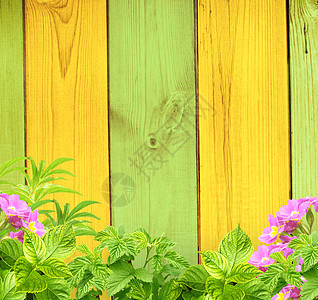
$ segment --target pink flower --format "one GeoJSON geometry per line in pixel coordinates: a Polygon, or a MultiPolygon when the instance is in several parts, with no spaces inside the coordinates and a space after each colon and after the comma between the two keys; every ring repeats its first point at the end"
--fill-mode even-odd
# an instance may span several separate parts
{"type": "Polygon", "coordinates": [[[270,250],[270,254],[274,253],[275,252],[281,252],[286,258],[294,252],[294,249],[292,249],[288,248],[288,243],[277,243],[276,245],[272,245],[273,247],[271,251],[270,250]]]}
{"type": "Polygon", "coordinates": [[[297,287],[289,285],[288,285],[282,289],[279,293],[272,297],[272,300],[279,300],[288,299],[292,299],[296,300],[300,298],[300,289],[297,288],[297,287]]]}
{"type": "Polygon", "coordinates": [[[276,241],[277,237],[284,231],[284,223],[282,223],[278,222],[277,218],[270,214],[268,218],[269,223],[270,227],[266,227],[263,231],[263,233],[259,238],[260,241],[265,243],[266,244],[270,244],[276,241]]]}
{"type": "Polygon", "coordinates": [[[12,239],[16,239],[20,241],[21,242],[25,241],[24,240],[24,232],[22,231],[20,231],[16,233],[11,231],[10,234],[10,238],[12,239]]]}
{"type": "Polygon", "coordinates": [[[23,219],[19,218],[21,217],[16,216],[13,216],[8,218],[9,219],[9,223],[16,229],[18,229],[22,227],[23,227],[24,223],[23,219]]]}
{"type": "Polygon", "coordinates": [[[44,225],[42,223],[38,222],[38,211],[37,209],[30,213],[30,214],[27,220],[28,224],[24,224],[24,227],[28,228],[31,231],[42,237],[45,233],[44,225]]]}
{"type": "Polygon", "coordinates": [[[318,197],[313,197],[313,198],[308,196],[305,198],[298,199],[299,204],[304,206],[304,209],[305,207],[308,211],[308,207],[309,209],[310,205],[313,205],[314,207],[316,212],[318,212],[318,197]]]}
{"type": "Polygon", "coordinates": [[[284,231],[289,234],[292,234],[298,226],[298,221],[291,221],[287,222],[284,226],[284,231]]]}
{"type": "Polygon", "coordinates": [[[293,200],[288,200],[288,204],[287,205],[283,205],[279,210],[276,216],[279,222],[287,223],[291,221],[299,222],[301,219],[306,213],[308,208],[307,203],[302,203],[295,199],[291,199],[293,200]]]}
{"type": "Polygon", "coordinates": [[[249,263],[259,268],[260,270],[265,272],[267,270],[268,266],[274,263],[275,261],[274,259],[270,258],[271,251],[273,248],[273,246],[272,245],[268,246],[263,245],[258,247],[258,251],[254,251],[249,261],[249,263]]]}
{"type": "Polygon", "coordinates": [[[18,195],[14,195],[0,194],[0,208],[3,210],[7,217],[17,216],[18,217],[25,219],[28,217],[31,210],[27,203],[23,200],[19,200],[19,196],[18,195]]]}

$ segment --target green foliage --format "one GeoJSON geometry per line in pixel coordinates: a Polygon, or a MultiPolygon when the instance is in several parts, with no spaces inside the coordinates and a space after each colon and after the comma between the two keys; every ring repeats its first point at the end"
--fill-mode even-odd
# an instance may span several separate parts
{"type": "Polygon", "coordinates": [[[238,228],[227,234],[221,242],[219,248],[219,252],[213,251],[206,251],[200,252],[201,257],[203,262],[203,266],[190,266],[177,281],[182,289],[182,295],[183,299],[229,299],[233,300],[250,299],[249,294],[258,295],[264,298],[254,298],[257,299],[270,299],[269,294],[264,292],[264,285],[257,286],[253,283],[261,272],[255,267],[247,262],[253,252],[253,247],[249,238],[239,226],[238,228]]]}
{"type": "Polygon", "coordinates": [[[70,269],[62,260],[72,254],[75,250],[75,235],[71,225],[62,225],[46,232],[42,239],[33,232],[25,231],[24,244],[14,239],[7,239],[0,242],[0,259],[6,264],[7,268],[0,268],[7,271],[2,273],[0,284],[5,284],[6,290],[6,294],[0,293],[0,299],[24,299],[25,294],[36,296],[37,299],[69,299],[70,289],[66,279],[72,276],[70,269]]]}
{"type": "MultiPolygon", "coordinates": [[[[58,168],[61,164],[74,160],[69,158],[60,158],[55,160],[45,168],[45,161],[41,160],[38,166],[32,158],[28,157],[31,167],[31,173],[30,175],[25,171],[29,168],[23,167],[11,167],[16,163],[27,158],[21,157],[4,163],[0,167],[0,178],[15,171],[21,172],[25,178],[27,184],[14,184],[0,179],[0,184],[10,185],[10,188],[1,191],[3,193],[19,195],[21,200],[23,200],[30,204],[32,211],[39,208],[44,205],[53,202],[55,206],[55,210],[39,210],[39,214],[43,214],[48,218],[42,222],[47,228],[52,228],[59,225],[72,225],[76,236],[89,235],[96,235],[95,230],[89,225],[90,221],[82,219],[85,218],[91,218],[100,219],[91,213],[82,211],[84,208],[100,202],[94,201],[82,201],[71,210],[69,203],[66,203],[62,209],[57,201],[52,198],[53,194],[60,193],[77,194],[82,195],[74,190],[54,183],[55,181],[66,180],[68,176],[76,176],[66,170],[58,168]],[[51,213],[55,213],[56,218],[52,217],[51,213]]],[[[9,231],[0,232],[0,237],[9,231]]]]}

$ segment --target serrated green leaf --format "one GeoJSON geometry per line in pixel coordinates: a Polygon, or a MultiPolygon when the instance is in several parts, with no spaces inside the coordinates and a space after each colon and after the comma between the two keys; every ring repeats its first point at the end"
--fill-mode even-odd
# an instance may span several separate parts
{"type": "Polygon", "coordinates": [[[247,263],[253,253],[253,246],[251,241],[247,234],[239,227],[234,230],[230,232],[224,237],[219,246],[219,251],[223,256],[227,258],[229,265],[229,271],[237,264],[242,263],[247,263]]]}
{"type": "Polygon", "coordinates": [[[62,225],[53,228],[47,231],[44,236],[43,239],[47,249],[47,252],[45,256],[45,259],[53,257],[58,257],[56,258],[64,259],[73,254],[76,248],[76,238],[72,226],[68,225],[62,225]]]}
{"type": "Polygon", "coordinates": [[[279,278],[280,277],[282,273],[286,272],[286,268],[282,265],[278,263],[275,264],[271,265],[270,265],[265,273],[262,274],[258,277],[262,282],[270,287],[270,289],[274,289],[275,288],[279,278]]]}
{"type": "Polygon", "coordinates": [[[162,260],[162,256],[160,255],[154,255],[151,260],[151,266],[154,271],[159,272],[161,269],[163,264],[162,260]]]}
{"type": "Polygon", "coordinates": [[[5,263],[9,266],[12,267],[14,266],[16,261],[19,257],[23,256],[23,244],[19,241],[15,239],[5,239],[0,242],[0,256],[5,263]]]}
{"type": "Polygon", "coordinates": [[[271,298],[269,292],[267,288],[263,283],[258,280],[252,280],[252,281],[245,283],[237,284],[236,286],[242,289],[245,293],[245,295],[244,300],[271,300],[271,298]]]}
{"type": "Polygon", "coordinates": [[[85,272],[92,264],[93,266],[93,261],[91,257],[87,256],[79,256],[81,257],[77,257],[68,265],[73,276],[70,281],[70,285],[73,286],[77,286],[83,278],[85,272]]]}
{"type": "Polygon", "coordinates": [[[139,280],[145,282],[151,282],[152,280],[152,276],[148,270],[143,268],[139,268],[135,270],[133,275],[139,280]]]}
{"type": "Polygon", "coordinates": [[[3,282],[0,281],[0,299],[3,300],[21,300],[25,299],[26,292],[21,292],[15,293],[15,279],[14,272],[8,272],[4,278],[3,282]]]}
{"type": "Polygon", "coordinates": [[[85,244],[80,244],[82,245],[77,246],[76,249],[81,252],[93,258],[95,257],[95,256],[91,249],[85,244]]]}
{"type": "Polygon", "coordinates": [[[29,292],[31,293],[40,292],[46,289],[47,288],[47,284],[45,280],[43,280],[43,276],[42,276],[36,271],[32,265],[26,258],[22,256],[16,262],[14,267],[14,271],[16,280],[16,287],[15,291],[18,292],[29,292]]]}
{"type": "Polygon", "coordinates": [[[53,257],[51,257],[44,261],[39,267],[42,272],[49,277],[56,278],[72,277],[72,274],[68,266],[61,260],[57,258],[53,257]]]}
{"type": "Polygon", "coordinates": [[[36,234],[27,230],[25,230],[23,246],[23,251],[26,258],[31,264],[36,264],[41,261],[44,257],[46,253],[46,247],[43,240],[36,234]]]}
{"type": "Polygon", "coordinates": [[[273,252],[275,253],[270,254],[270,257],[276,261],[285,265],[288,265],[288,262],[286,258],[282,253],[278,252],[273,252]]]}
{"type": "Polygon", "coordinates": [[[314,297],[318,297],[318,270],[315,266],[315,268],[313,268],[303,274],[307,281],[303,283],[301,290],[301,299],[304,300],[311,300],[316,298],[314,297]]]}
{"type": "Polygon", "coordinates": [[[134,278],[133,275],[125,270],[121,270],[111,274],[108,279],[106,283],[106,287],[108,296],[112,296],[114,295],[126,287],[133,278],[134,278]]]}
{"type": "Polygon", "coordinates": [[[261,274],[262,272],[252,265],[247,263],[241,263],[243,264],[238,264],[234,266],[232,270],[227,279],[229,281],[237,283],[244,283],[248,282],[253,279],[257,276],[261,274]]]}
{"type": "Polygon", "coordinates": [[[196,265],[189,267],[184,273],[177,281],[187,286],[192,289],[203,292],[205,289],[206,281],[209,276],[209,274],[204,267],[205,266],[200,265],[196,265]]]}
{"type": "Polygon", "coordinates": [[[206,285],[206,289],[211,298],[217,300],[241,300],[244,298],[245,294],[243,290],[238,287],[224,283],[224,281],[214,278],[211,275],[207,280],[206,285]]]}
{"type": "Polygon", "coordinates": [[[51,278],[46,276],[42,276],[44,281],[44,277],[47,284],[47,289],[39,293],[35,294],[37,300],[66,300],[70,299],[70,288],[66,281],[62,279],[55,278],[51,278]]]}
{"type": "Polygon", "coordinates": [[[178,269],[185,269],[189,267],[190,266],[186,259],[186,258],[179,254],[174,251],[169,251],[164,255],[164,259],[168,262],[167,263],[174,267],[178,269]]]}
{"type": "Polygon", "coordinates": [[[193,290],[189,291],[184,291],[182,294],[182,298],[185,300],[204,300],[206,299],[204,293],[193,290]]]}
{"type": "Polygon", "coordinates": [[[205,268],[210,275],[217,279],[224,279],[226,278],[229,271],[229,264],[227,259],[220,253],[213,251],[206,251],[202,252],[199,252],[201,255],[202,260],[205,268]]]}

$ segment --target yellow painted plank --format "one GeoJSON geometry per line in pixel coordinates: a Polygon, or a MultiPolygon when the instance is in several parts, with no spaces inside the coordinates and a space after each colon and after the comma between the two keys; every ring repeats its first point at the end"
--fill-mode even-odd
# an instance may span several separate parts
{"type": "Polygon", "coordinates": [[[199,0],[198,5],[198,61],[199,103],[202,108],[208,104],[214,109],[210,111],[201,110],[199,118],[200,140],[200,233],[201,250],[216,249],[222,237],[239,223],[250,236],[255,245],[259,244],[258,237],[268,222],[267,217],[269,213],[275,213],[282,204],[286,203],[290,193],[289,120],[287,49],[287,34],[286,5],[285,1],[262,0],[258,1],[240,0],[231,1],[221,0],[199,0]]]}
{"type": "MultiPolygon", "coordinates": [[[[48,163],[55,159],[61,157],[67,157],[76,158],[76,162],[64,166],[74,172],[77,177],[65,183],[72,188],[82,193],[84,197],[65,195],[55,197],[63,204],[70,201],[72,207],[84,199],[100,201],[100,205],[93,206],[87,210],[101,218],[101,221],[92,220],[92,225],[95,230],[103,230],[110,222],[110,213],[109,202],[106,196],[101,193],[103,183],[108,177],[108,142],[107,77],[106,1],[100,0],[89,1],[83,0],[55,1],[25,0],[25,51],[26,85],[26,152],[37,161],[44,158],[48,163]]],[[[79,237],[77,244],[86,243],[90,248],[95,244],[92,237],[79,237]]]]}
{"type": "Polygon", "coordinates": [[[308,0],[290,0],[290,71],[291,105],[292,150],[292,187],[293,197],[298,198],[308,196],[318,196],[318,157],[317,153],[318,141],[318,117],[317,113],[318,97],[318,36],[318,5],[314,1],[308,0]]]}

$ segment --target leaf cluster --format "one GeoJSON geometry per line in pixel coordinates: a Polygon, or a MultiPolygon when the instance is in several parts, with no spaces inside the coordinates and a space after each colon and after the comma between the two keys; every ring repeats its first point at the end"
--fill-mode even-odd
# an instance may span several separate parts
{"type": "Polygon", "coordinates": [[[33,232],[25,230],[24,244],[14,239],[6,239],[0,242],[1,273],[0,274],[0,299],[25,299],[26,295],[30,298],[40,300],[70,299],[70,287],[66,278],[73,276],[70,270],[63,260],[71,255],[75,250],[76,240],[74,232],[70,225],[62,225],[54,228],[46,232],[42,239],[33,232]]]}
{"type": "Polygon", "coordinates": [[[255,267],[247,262],[253,253],[253,247],[250,239],[239,226],[238,228],[228,233],[220,243],[218,251],[206,251],[200,252],[203,263],[203,265],[192,266],[186,270],[184,274],[176,281],[179,283],[177,294],[181,294],[182,298],[175,297],[170,299],[221,299],[231,299],[235,300],[250,299],[260,299],[265,300],[270,299],[269,294],[265,287],[259,280],[255,279],[261,272],[255,267]]]}

